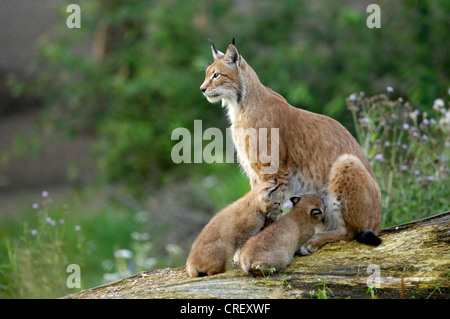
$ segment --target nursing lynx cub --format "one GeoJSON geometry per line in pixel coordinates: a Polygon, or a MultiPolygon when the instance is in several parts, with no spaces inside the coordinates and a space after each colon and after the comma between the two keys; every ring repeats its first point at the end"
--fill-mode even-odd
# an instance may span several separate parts
{"type": "Polygon", "coordinates": [[[243,197],[234,202],[215,215],[207,225],[203,229],[193,244],[186,265],[186,270],[191,277],[195,277],[208,275],[212,275],[224,272],[226,267],[226,263],[241,246],[252,236],[256,234],[263,228],[265,224],[270,224],[281,212],[281,204],[282,194],[275,180],[275,183],[271,182],[264,182],[253,188],[243,197]]]}
{"type": "MultiPolygon", "coordinates": [[[[381,219],[381,193],[373,172],[365,156],[356,140],[341,124],[329,117],[293,107],[280,95],[261,83],[256,73],[239,53],[234,44],[228,46],[226,53],[219,52],[212,42],[212,53],[215,61],[206,69],[206,77],[200,88],[207,100],[212,103],[219,102],[226,108],[231,125],[232,136],[240,163],[249,178],[252,187],[264,181],[278,179],[285,201],[294,195],[315,193],[325,200],[325,231],[316,234],[302,246],[301,254],[309,254],[327,242],[356,239],[367,244],[377,245],[382,242],[377,236],[381,219]],[[262,169],[267,163],[261,160],[261,149],[254,143],[249,143],[248,137],[242,133],[249,128],[259,129],[266,128],[269,136],[272,128],[279,128],[279,138],[278,171],[273,174],[263,174],[262,169]],[[252,161],[253,155],[257,153],[257,161],[252,161]]],[[[265,150],[270,149],[270,145],[266,145],[265,150]]],[[[272,138],[267,138],[269,144],[272,138]]]]}
{"type": "Polygon", "coordinates": [[[275,223],[271,224],[256,235],[252,237],[245,243],[240,252],[239,261],[241,269],[253,276],[270,273],[270,269],[276,271],[282,271],[292,260],[296,251],[302,245],[314,234],[324,230],[324,205],[322,199],[314,194],[308,194],[301,197],[295,196],[290,199],[293,205],[292,211],[275,223]]]}

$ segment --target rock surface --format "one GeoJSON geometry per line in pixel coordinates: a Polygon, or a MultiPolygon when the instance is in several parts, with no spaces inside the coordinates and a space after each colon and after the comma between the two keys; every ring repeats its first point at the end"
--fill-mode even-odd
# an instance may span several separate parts
{"type": "Polygon", "coordinates": [[[438,215],[383,230],[380,235],[384,243],[377,247],[372,247],[353,241],[326,244],[310,256],[295,257],[292,263],[283,271],[264,278],[253,278],[238,269],[232,269],[223,274],[199,278],[190,278],[186,273],[184,267],[143,272],[115,282],[70,295],[65,298],[244,298],[318,298],[326,296],[332,298],[416,298],[450,298],[450,211],[438,215]],[[368,291],[368,285],[376,285],[372,291],[368,291]]]}

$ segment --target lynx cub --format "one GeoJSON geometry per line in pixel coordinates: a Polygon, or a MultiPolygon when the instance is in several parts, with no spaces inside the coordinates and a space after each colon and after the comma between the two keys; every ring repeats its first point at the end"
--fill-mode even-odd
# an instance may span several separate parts
{"type": "Polygon", "coordinates": [[[312,236],[316,233],[324,230],[324,204],[321,198],[313,194],[309,194],[301,197],[296,196],[291,198],[293,205],[292,211],[275,223],[270,225],[245,243],[240,252],[240,265],[242,269],[253,276],[258,275],[262,273],[267,274],[269,268],[273,268],[277,271],[284,269],[292,260],[296,251],[312,236]]]}
{"type": "MultiPolygon", "coordinates": [[[[293,107],[280,95],[261,83],[256,73],[240,54],[233,44],[229,45],[225,54],[217,50],[212,42],[212,53],[215,61],[206,69],[205,79],[200,88],[207,100],[212,103],[221,101],[228,113],[234,143],[240,163],[249,178],[252,187],[268,180],[278,179],[284,200],[296,195],[315,193],[325,200],[325,217],[326,231],[314,235],[303,247],[302,254],[309,254],[327,242],[356,239],[366,244],[377,245],[382,242],[377,236],[381,219],[381,193],[373,172],[360,146],[351,134],[340,123],[328,117],[293,107]],[[258,130],[264,128],[268,131],[268,144],[272,141],[270,128],[278,128],[279,135],[278,144],[278,171],[274,174],[264,174],[262,168],[268,164],[261,160],[264,155],[258,143],[249,143],[248,138],[243,132],[252,128],[258,130]]],[[[271,149],[270,145],[265,145],[264,150],[271,149]]]]}
{"type": "Polygon", "coordinates": [[[191,277],[195,277],[207,275],[211,275],[224,272],[227,260],[238,249],[243,245],[246,240],[260,231],[263,227],[267,219],[270,221],[276,219],[281,212],[281,202],[282,194],[278,185],[271,182],[264,182],[250,190],[245,196],[234,202],[214,216],[201,232],[193,244],[186,265],[186,270],[191,277]]]}

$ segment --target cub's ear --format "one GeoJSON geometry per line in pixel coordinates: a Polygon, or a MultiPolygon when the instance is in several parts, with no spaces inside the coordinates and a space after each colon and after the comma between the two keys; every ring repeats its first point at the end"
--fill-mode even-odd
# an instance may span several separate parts
{"type": "Polygon", "coordinates": [[[238,51],[234,45],[232,44],[230,44],[227,49],[225,56],[226,61],[230,64],[236,64],[240,65],[240,56],[238,51]],[[236,63],[237,62],[239,63],[236,63]]]}
{"type": "Polygon", "coordinates": [[[290,198],[291,203],[292,201],[293,206],[294,206],[300,201],[301,197],[299,196],[294,196],[290,198]]]}
{"type": "Polygon", "coordinates": [[[209,37],[208,41],[209,40],[211,44],[212,54],[215,60],[219,59],[224,57],[225,55],[224,53],[216,49],[214,42],[209,37]]]}

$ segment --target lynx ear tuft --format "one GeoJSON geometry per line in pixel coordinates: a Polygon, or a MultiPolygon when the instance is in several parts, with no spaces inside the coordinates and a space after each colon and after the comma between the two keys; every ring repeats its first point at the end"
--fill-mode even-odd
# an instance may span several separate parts
{"type": "Polygon", "coordinates": [[[212,39],[208,38],[208,39],[211,44],[212,54],[215,60],[221,58],[222,58],[226,55],[224,53],[216,49],[214,42],[213,43],[212,39]]]}
{"type": "Polygon", "coordinates": [[[300,201],[301,197],[299,196],[294,196],[290,198],[291,203],[292,201],[293,206],[294,206],[300,201]]]}

